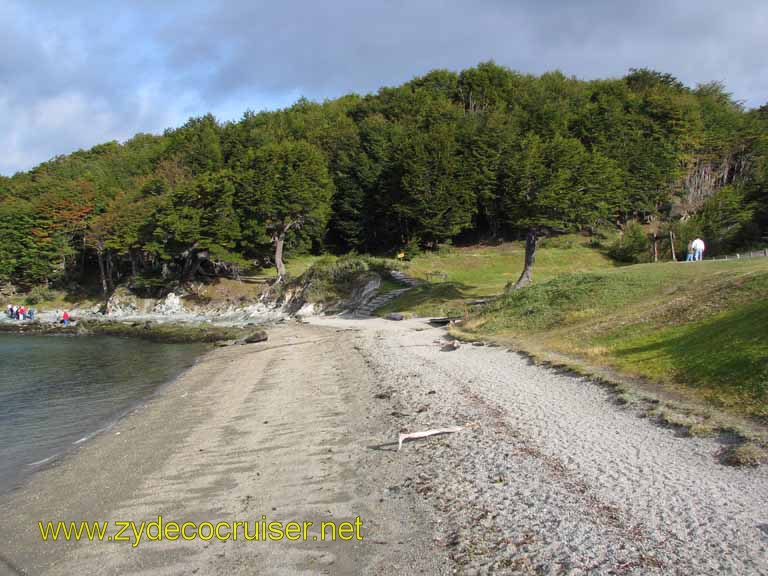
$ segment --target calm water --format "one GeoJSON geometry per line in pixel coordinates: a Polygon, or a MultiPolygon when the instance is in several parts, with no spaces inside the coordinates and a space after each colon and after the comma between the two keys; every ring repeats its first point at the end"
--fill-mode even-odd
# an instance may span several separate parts
{"type": "Polygon", "coordinates": [[[204,348],[199,345],[158,344],[137,340],[106,337],[24,336],[0,334],[0,493],[17,485],[29,474],[111,424],[120,416],[192,364],[204,348]]]}

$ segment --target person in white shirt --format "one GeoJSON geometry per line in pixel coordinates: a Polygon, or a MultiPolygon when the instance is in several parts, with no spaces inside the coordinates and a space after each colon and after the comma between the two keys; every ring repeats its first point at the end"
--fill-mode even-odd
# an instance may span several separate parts
{"type": "Polygon", "coordinates": [[[705,250],[705,245],[702,239],[697,237],[692,243],[692,247],[694,254],[694,261],[701,261],[705,250]]]}

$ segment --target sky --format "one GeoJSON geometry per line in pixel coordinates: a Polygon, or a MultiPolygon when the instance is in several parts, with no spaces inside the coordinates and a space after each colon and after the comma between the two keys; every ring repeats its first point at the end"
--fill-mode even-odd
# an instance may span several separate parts
{"type": "Polygon", "coordinates": [[[768,2],[761,0],[385,0],[260,1],[130,0],[115,2],[76,0],[0,0],[0,174],[9,175],[32,167],[52,157],[111,140],[124,141],[140,131],[156,133],[182,124],[190,117],[212,112],[220,120],[237,120],[246,111],[287,107],[302,95],[315,101],[350,93],[372,93],[382,86],[394,86],[438,67],[458,71],[489,60],[522,72],[538,74],[554,69],[584,79],[624,76],[630,68],[646,67],[673,74],[689,86],[714,80],[723,82],[734,97],[752,108],[768,102],[768,2]]]}

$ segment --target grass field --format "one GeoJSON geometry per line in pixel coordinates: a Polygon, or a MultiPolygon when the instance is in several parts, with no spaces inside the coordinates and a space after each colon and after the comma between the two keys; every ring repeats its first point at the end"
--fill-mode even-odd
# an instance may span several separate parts
{"type": "Polygon", "coordinates": [[[751,260],[687,263],[648,264],[564,275],[509,294],[487,305],[470,319],[461,330],[468,335],[512,341],[523,341],[528,347],[554,351],[598,365],[607,365],[623,372],[682,387],[713,405],[768,421],[768,257],[751,260]]]}
{"type": "MultiPolygon", "coordinates": [[[[478,246],[466,248],[452,248],[436,253],[429,253],[418,256],[408,263],[407,273],[426,282],[423,286],[408,292],[378,311],[382,315],[396,311],[422,316],[437,316],[463,314],[465,309],[465,301],[500,294],[507,283],[516,281],[522,270],[525,246],[519,241],[494,246],[478,246]],[[436,281],[431,272],[444,273],[447,278],[436,281]]],[[[542,282],[570,272],[611,268],[616,265],[599,250],[589,247],[587,238],[570,235],[542,241],[538,251],[534,277],[537,282],[542,282]]]]}

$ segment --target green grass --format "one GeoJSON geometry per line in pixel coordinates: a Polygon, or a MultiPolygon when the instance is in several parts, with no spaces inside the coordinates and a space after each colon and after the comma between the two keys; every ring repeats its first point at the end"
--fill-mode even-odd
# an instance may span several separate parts
{"type": "Polygon", "coordinates": [[[607,336],[596,338],[595,342],[604,344],[609,355],[618,367],[642,373],[655,379],[672,378],[702,389],[713,402],[736,406],[751,414],[768,416],[766,405],[768,385],[768,302],[764,301],[740,306],[702,321],[689,324],[664,327],[653,331],[639,330],[637,335],[627,335],[622,338],[607,336]]]}
{"type": "MultiPolygon", "coordinates": [[[[286,270],[289,277],[298,277],[300,276],[322,257],[314,255],[302,255],[300,256],[292,257],[286,260],[286,270]]],[[[276,271],[273,267],[271,270],[276,277],[276,271]]]]}
{"type": "MultiPolygon", "coordinates": [[[[495,246],[479,246],[467,248],[448,248],[436,253],[427,253],[416,257],[408,263],[407,273],[428,283],[406,293],[378,311],[379,315],[397,311],[422,316],[463,315],[466,301],[501,294],[507,282],[516,281],[523,267],[524,245],[520,241],[495,246]],[[430,281],[428,274],[433,271],[443,273],[447,276],[446,281],[430,281]]],[[[614,263],[600,251],[588,246],[588,239],[575,235],[543,240],[538,251],[534,277],[537,282],[542,282],[566,273],[615,267],[614,263]]]]}
{"type": "Polygon", "coordinates": [[[714,405],[761,418],[768,418],[768,259],[718,262],[648,264],[585,273],[569,274],[513,292],[486,306],[470,319],[463,331],[471,335],[521,341],[536,347],[584,359],[593,364],[608,365],[622,372],[681,387],[714,405]]]}
{"type": "MultiPolygon", "coordinates": [[[[300,276],[305,272],[316,262],[321,259],[330,257],[325,255],[320,256],[309,254],[302,254],[293,256],[289,255],[283,259],[286,267],[287,276],[290,278],[296,278],[300,276]]],[[[252,271],[254,275],[261,276],[265,278],[277,278],[277,271],[274,265],[268,267],[256,269],[252,271]]]]}

